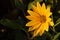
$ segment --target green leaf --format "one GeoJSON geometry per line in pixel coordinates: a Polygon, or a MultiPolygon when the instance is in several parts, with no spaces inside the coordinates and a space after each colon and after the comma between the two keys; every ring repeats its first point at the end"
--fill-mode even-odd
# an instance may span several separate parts
{"type": "Polygon", "coordinates": [[[18,0],[22,3],[23,3],[23,0],[18,0]]]}
{"type": "Polygon", "coordinates": [[[60,18],[58,18],[58,21],[57,19],[56,23],[60,22],[60,18]]]}
{"type": "Polygon", "coordinates": [[[56,24],[54,25],[52,30],[57,33],[55,29],[55,27],[59,25],[60,23],[60,17],[56,22],[56,24]]]}
{"type": "Polygon", "coordinates": [[[60,10],[58,10],[59,15],[60,14],[60,10]]]}
{"type": "Polygon", "coordinates": [[[31,1],[28,5],[28,10],[32,8],[32,6],[31,5],[36,3],[34,0],[32,3],[31,1]]]}
{"type": "Polygon", "coordinates": [[[54,36],[53,40],[58,40],[58,38],[60,35],[60,33],[58,33],[54,36]]]}
{"type": "Polygon", "coordinates": [[[37,2],[42,2],[44,0],[33,0],[37,2]]]}
{"type": "Polygon", "coordinates": [[[16,0],[14,1],[16,8],[21,9],[23,8],[22,2],[21,1],[23,0],[19,1],[21,0],[16,0]]]}
{"type": "Polygon", "coordinates": [[[60,25],[60,18],[56,21],[56,25],[55,23],[54,27],[58,25],[59,23],[60,25]]]}
{"type": "Polygon", "coordinates": [[[0,22],[2,25],[15,29],[18,29],[19,27],[18,23],[15,22],[7,19],[1,19],[0,22]]]}
{"type": "Polygon", "coordinates": [[[21,24],[18,24],[21,23],[21,19],[20,22],[18,23],[16,22],[14,21],[16,20],[12,21],[14,20],[5,19],[1,19],[0,22],[1,24],[10,28],[14,29],[18,29],[19,30],[14,30],[12,34],[14,33],[15,35],[14,34],[15,40],[27,40],[28,38],[28,34],[27,36],[28,32],[25,32],[27,31],[23,28],[20,27],[22,27],[21,24]]]}
{"type": "Polygon", "coordinates": [[[28,9],[31,9],[32,8],[31,4],[36,5],[36,2],[42,2],[44,0],[34,0],[34,1],[29,3],[28,5],[28,9]]]}
{"type": "Polygon", "coordinates": [[[54,27],[58,25],[59,23],[60,25],[60,18],[56,21],[56,25],[55,23],[54,27]]]}

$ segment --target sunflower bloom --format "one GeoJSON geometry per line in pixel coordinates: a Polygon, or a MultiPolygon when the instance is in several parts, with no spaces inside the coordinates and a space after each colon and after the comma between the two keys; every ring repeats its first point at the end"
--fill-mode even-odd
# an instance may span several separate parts
{"type": "Polygon", "coordinates": [[[42,7],[38,1],[36,6],[32,5],[32,10],[28,10],[26,11],[30,14],[29,15],[25,17],[30,20],[26,25],[28,28],[29,26],[29,30],[27,31],[32,31],[33,33],[33,37],[37,36],[39,33],[40,37],[44,32],[49,30],[49,26],[53,26],[54,24],[51,18],[50,19],[50,15],[52,15],[52,12],[50,12],[50,6],[47,6],[47,9],[44,2],[42,5],[42,7]]]}

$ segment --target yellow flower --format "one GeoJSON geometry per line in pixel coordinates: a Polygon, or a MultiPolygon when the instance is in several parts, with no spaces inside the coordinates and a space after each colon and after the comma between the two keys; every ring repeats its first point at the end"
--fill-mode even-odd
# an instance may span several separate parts
{"type": "Polygon", "coordinates": [[[26,18],[30,20],[30,22],[27,23],[26,26],[28,26],[29,27],[29,30],[28,31],[32,31],[33,32],[33,37],[37,36],[38,34],[40,34],[40,36],[44,33],[44,31],[48,31],[49,30],[49,26],[53,26],[54,24],[51,18],[50,18],[50,15],[52,15],[52,12],[50,12],[50,6],[47,6],[47,8],[46,8],[45,3],[42,4],[42,6],[39,3],[38,1],[36,6],[32,5],[32,10],[27,10],[27,11],[30,15],[26,16],[26,18]],[[33,10],[33,11],[32,11],[33,10]]]}

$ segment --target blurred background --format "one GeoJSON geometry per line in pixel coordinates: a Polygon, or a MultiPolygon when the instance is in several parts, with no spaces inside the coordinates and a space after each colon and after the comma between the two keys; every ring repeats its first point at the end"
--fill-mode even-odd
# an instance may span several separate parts
{"type": "Polygon", "coordinates": [[[0,0],[0,40],[59,40],[60,38],[60,0],[0,0]],[[33,39],[31,39],[31,35],[32,37],[31,33],[27,32],[28,30],[28,29],[25,25],[29,20],[24,17],[27,15],[28,15],[27,12],[27,10],[31,9],[31,4],[34,4],[35,5],[37,1],[41,3],[41,4],[44,3],[47,5],[51,5],[51,10],[53,14],[53,18],[55,25],[54,29],[56,30],[54,31],[50,28],[49,32],[45,32],[43,36],[39,36],[39,35],[33,39]]]}

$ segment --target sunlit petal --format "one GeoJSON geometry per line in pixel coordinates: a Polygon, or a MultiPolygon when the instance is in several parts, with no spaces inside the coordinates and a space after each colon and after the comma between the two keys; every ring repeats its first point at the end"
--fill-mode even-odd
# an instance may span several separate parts
{"type": "Polygon", "coordinates": [[[50,27],[51,26],[55,25],[54,24],[53,21],[49,22],[50,27]]]}
{"type": "Polygon", "coordinates": [[[40,23],[38,24],[33,25],[35,26],[30,27],[28,31],[31,31],[36,29],[40,27],[39,26],[42,24],[40,23]]]}
{"type": "Polygon", "coordinates": [[[26,26],[31,26],[38,23],[39,21],[38,22],[34,21],[31,21],[27,23],[26,26]]]}

